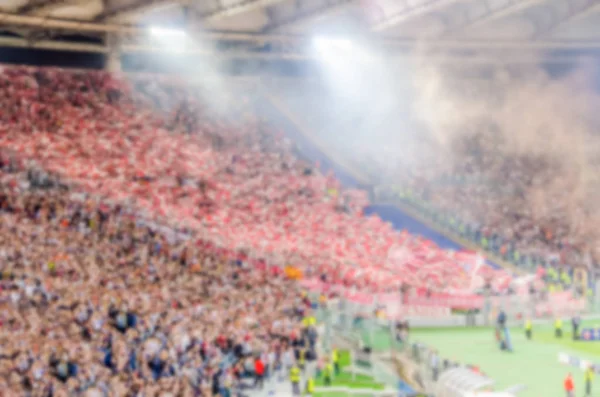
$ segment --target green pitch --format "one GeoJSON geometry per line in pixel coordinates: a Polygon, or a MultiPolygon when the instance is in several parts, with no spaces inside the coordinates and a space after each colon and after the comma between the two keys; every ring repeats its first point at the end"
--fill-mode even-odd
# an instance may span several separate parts
{"type": "MultiPolygon", "coordinates": [[[[500,391],[515,385],[525,385],[527,389],[519,393],[519,397],[542,397],[563,396],[562,384],[567,373],[572,372],[576,386],[576,396],[584,395],[584,376],[581,370],[558,362],[558,353],[565,353],[600,364],[600,342],[573,342],[570,330],[570,322],[563,321],[563,339],[555,339],[552,325],[534,325],[532,341],[527,341],[522,328],[510,328],[513,353],[500,351],[492,328],[437,328],[415,329],[411,330],[411,342],[420,342],[437,349],[442,357],[479,366],[483,372],[496,381],[495,389],[500,391]]],[[[388,349],[391,343],[389,332],[382,329],[374,333],[364,334],[365,343],[371,340],[374,350],[388,349]]],[[[592,396],[600,395],[600,376],[595,377],[592,396]]],[[[600,326],[598,322],[583,323],[584,328],[600,326]]]]}

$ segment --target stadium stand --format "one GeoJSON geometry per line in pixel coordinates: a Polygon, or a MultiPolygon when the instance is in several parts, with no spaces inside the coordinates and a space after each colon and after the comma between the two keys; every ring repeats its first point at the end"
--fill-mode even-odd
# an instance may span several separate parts
{"type": "MultiPolygon", "coordinates": [[[[118,90],[116,81],[100,73],[93,73],[89,76],[56,70],[40,71],[21,68],[5,68],[4,75],[5,98],[7,111],[1,144],[21,158],[37,160],[44,168],[57,174],[86,191],[120,203],[134,197],[137,209],[147,217],[191,230],[198,230],[228,249],[246,248],[256,255],[269,254],[270,258],[285,257],[288,265],[302,267],[301,262],[310,262],[312,267],[296,270],[309,272],[308,277],[328,277],[329,281],[380,289],[399,287],[402,281],[412,284],[431,278],[432,288],[441,289],[444,284],[456,289],[468,287],[463,268],[457,265],[450,252],[443,251],[428,241],[399,232],[376,217],[363,217],[362,212],[368,201],[363,191],[343,189],[333,177],[315,173],[313,166],[297,161],[292,152],[292,143],[284,137],[269,133],[266,125],[250,113],[248,118],[229,124],[224,117],[216,121],[202,117],[203,105],[195,105],[199,112],[185,112],[192,103],[189,90],[166,83],[166,88],[143,78],[118,90]],[[406,245],[406,250],[421,258],[421,275],[407,275],[411,280],[402,280],[387,264],[391,247],[406,245]],[[150,107],[141,107],[142,102],[156,102],[171,95],[176,99],[177,106],[166,121],[155,118],[150,107]],[[441,283],[434,273],[441,268],[458,277],[449,283],[441,283]],[[63,114],[60,122],[47,115],[63,114]],[[64,89],[76,90],[75,94],[64,95],[64,89]],[[35,90],[45,103],[36,102],[35,90]],[[369,267],[369,275],[362,276],[364,267],[369,267]],[[29,134],[35,134],[36,140],[31,140],[29,134]],[[99,118],[90,118],[93,111],[99,118]],[[219,136],[220,129],[228,133],[219,136]]],[[[492,271],[484,266],[481,271],[492,271]]]]}
{"type": "MultiPolygon", "coordinates": [[[[518,300],[510,320],[530,314],[549,316],[580,309],[574,296],[527,296],[528,287],[545,288],[541,275],[521,277],[487,263],[480,254],[434,243],[433,239],[401,231],[368,211],[368,193],[347,179],[352,188],[345,188],[318,152],[292,131],[275,126],[259,89],[251,84],[229,95],[237,99],[222,107],[200,88],[171,78],[148,75],[113,75],[103,72],[3,66],[0,75],[0,238],[2,242],[0,389],[21,395],[62,396],[76,393],[130,395],[261,395],[273,390],[288,394],[287,369],[303,361],[318,361],[302,375],[302,385],[327,365],[333,337],[342,336],[351,357],[364,354],[362,335],[382,331],[396,339],[395,321],[408,318],[427,321],[452,318],[452,311],[479,312],[481,323],[490,321],[510,297],[518,300]],[[266,388],[259,374],[266,363],[266,388]],[[17,331],[23,336],[16,343],[9,343],[17,331]]],[[[382,395],[400,387],[407,397],[431,390],[419,379],[400,380],[398,362],[374,355],[366,371],[351,360],[347,373],[358,373],[369,386],[349,394],[382,395]]]]}
{"type": "MultiPolygon", "coordinates": [[[[468,287],[468,272],[457,258],[424,239],[398,232],[377,218],[362,216],[367,200],[364,192],[344,189],[334,177],[320,174],[313,166],[296,158],[292,143],[253,113],[251,96],[224,110],[213,107],[200,93],[172,80],[138,75],[122,81],[106,73],[3,66],[0,76],[0,137],[2,175],[1,220],[3,245],[2,290],[2,388],[23,395],[67,395],[85,391],[91,395],[165,392],[174,394],[239,392],[248,376],[254,379],[254,354],[271,364],[293,345],[298,353],[304,332],[297,320],[308,314],[312,303],[303,296],[293,280],[324,281],[341,289],[352,285],[359,291],[380,291],[405,285],[443,290],[468,287]],[[404,268],[402,278],[394,276],[398,269],[388,263],[390,247],[396,248],[395,261],[419,260],[420,266],[404,268]],[[17,331],[22,336],[16,344],[7,343],[17,331]],[[450,283],[435,274],[446,270],[450,283]]],[[[496,272],[484,266],[477,272],[496,272]]]]}
{"type": "MultiPolygon", "coordinates": [[[[588,243],[593,233],[583,220],[583,208],[576,213],[578,221],[573,221],[573,205],[566,196],[567,187],[554,186],[561,182],[552,182],[560,164],[552,163],[552,159],[536,154],[515,154],[511,156],[494,152],[491,138],[482,134],[471,141],[471,146],[463,142],[453,143],[452,160],[439,150],[412,126],[408,129],[403,129],[402,115],[384,113],[387,120],[393,120],[393,128],[386,125],[372,126],[368,122],[381,119],[362,112],[360,119],[352,118],[356,104],[335,99],[325,85],[317,81],[303,83],[301,88],[290,81],[270,88],[292,113],[311,115],[303,120],[307,127],[318,134],[328,152],[341,158],[345,168],[357,170],[375,185],[373,195],[375,201],[384,204],[400,203],[417,212],[449,234],[486,252],[500,261],[509,262],[526,271],[546,271],[546,279],[553,290],[560,290],[574,283],[581,295],[591,278],[581,274],[595,267],[595,248],[588,243]],[[553,185],[553,202],[536,205],[532,201],[541,194],[539,186],[553,185]],[[345,102],[351,108],[340,111],[345,102]],[[344,130],[344,134],[329,133],[344,130]],[[583,269],[574,272],[573,268],[583,269]]],[[[432,238],[439,246],[445,246],[444,238],[412,222],[391,206],[382,205],[373,209],[377,213],[387,213],[385,218],[412,231],[432,238]]]]}
{"type": "Polygon", "coordinates": [[[237,389],[242,379],[252,373],[248,366],[253,358],[250,352],[261,354],[264,360],[272,364],[276,350],[282,351],[299,336],[294,320],[306,308],[288,280],[257,269],[249,262],[208,245],[197,245],[193,256],[180,245],[183,237],[166,234],[138,221],[120,208],[102,204],[98,205],[71,192],[46,186],[39,188],[23,187],[32,183],[31,172],[19,171],[13,166],[3,166],[2,223],[3,254],[2,291],[2,390],[22,395],[72,395],[79,392],[127,394],[128,389],[131,393],[169,391],[173,396],[182,393],[215,393],[237,389]],[[185,265],[191,259],[198,261],[199,265],[185,265]],[[10,344],[16,332],[20,340],[10,344]]]}
{"type": "Polygon", "coordinates": [[[594,1],[480,1],[220,0],[195,2],[166,0],[5,0],[0,10],[0,62],[103,68],[108,72],[0,65],[0,397],[388,397],[528,397],[594,394],[600,386],[600,316],[593,315],[600,305],[600,268],[597,160],[597,75],[594,30],[599,9],[594,1]]]}

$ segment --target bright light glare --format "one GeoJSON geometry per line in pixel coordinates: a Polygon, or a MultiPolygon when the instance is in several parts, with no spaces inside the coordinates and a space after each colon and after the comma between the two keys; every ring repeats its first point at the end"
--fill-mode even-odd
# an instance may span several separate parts
{"type": "Polygon", "coordinates": [[[190,41],[186,32],[180,29],[176,29],[157,27],[151,27],[149,31],[153,42],[163,47],[166,51],[180,52],[184,51],[188,48],[190,41]]]}
{"type": "Polygon", "coordinates": [[[156,27],[152,27],[150,28],[150,32],[153,36],[162,37],[168,37],[172,38],[177,37],[184,37],[187,35],[186,34],[183,30],[179,29],[175,29],[156,27]]]}
{"type": "Polygon", "coordinates": [[[352,50],[353,46],[352,41],[346,39],[338,38],[316,37],[313,42],[316,49],[320,52],[324,53],[333,51],[338,52],[348,52],[352,50]]]}
{"type": "Polygon", "coordinates": [[[353,100],[358,101],[365,98],[364,94],[366,81],[365,76],[369,76],[372,71],[371,58],[370,53],[364,49],[360,42],[353,41],[345,38],[331,37],[321,37],[314,38],[312,43],[327,82],[331,85],[333,92],[348,101],[353,100]]]}

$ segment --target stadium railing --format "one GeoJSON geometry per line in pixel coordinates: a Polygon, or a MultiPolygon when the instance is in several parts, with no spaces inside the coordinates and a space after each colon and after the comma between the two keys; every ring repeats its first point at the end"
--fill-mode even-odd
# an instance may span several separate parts
{"type": "Polygon", "coordinates": [[[438,372],[434,380],[434,370],[431,365],[433,351],[426,346],[410,342],[410,337],[397,330],[393,321],[365,313],[372,307],[365,308],[350,302],[338,300],[320,308],[318,313],[324,327],[323,343],[329,348],[334,345],[339,348],[341,343],[345,347],[350,346],[355,355],[354,360],[364,368],[368,368],[369,372],[375,379],[388,385],[398,384],[400,390],[404,387],[406,391],[402,396],[422,395],[440,397],[464,397],[473,392],[488,391],[495,384],[493,380],[464,366],[458,366],[455,362],[443,368],[443,361],[440,357],[438,372]]]}
{"type": "Polygon", "coordinates": [[[365,369],[377,380],[389,386],[404,390],[406,396],[427,394],[428,390],[416,366],[404,359],[407,344],[397,338],[398,334],[395,322],[375,315],[373,305],[362,305],[342,299],[332,300],[327,306],[319,308],[319,316],[324,327],[323,340],[326,350],[343,345],[350,348],[353,353],[353,360],[356,365],[365,369]]]}
{"type": "MultiPolygon", "coordinates": [[[[353,362],[367,369],[369,374],[378,381],[390,386],[396,383],[404,383],[414,392],[439,397],[464,397],[475,391],[488,392],[494,381],[464,363],[456,363],[438,356],[435,350],[423,344],[414,342],[409,335],[396,327],[396,321],[383,317],[378,317],[377,304],[365,305],[339,298],[330,300],[327,304],[318,308],[317,315],[323,328],[322,339],[325,351],[333,347],[350,349],[354,354],[353,362]]],[[[521,326],[532,304],[531,297],[515,296],[506,296],[495,303],[507,310],[511,326],[521,326]]],[[[478,313],[473,325],[482,326],[491,326],[495,324],[496,309],[488,311],[486,321],[483,313],[478,313]]],[[[549,311],[533,321],[551,323],[556,315],[567,317],[576,312],[562,311],[549,311]]],[[[451,314],[453,319],[459,319],[458,323],[448,323],[444,325],[444,319],[439,319],[440,326],[468,326],[468,314],[451,314]]]]}
{"type": "Polygon", "coordinates": [[[350,347],[355,354],[353,360],[363,368],[367,368],[370,374],[377,380],[389,386],[396,384],[400,390],[404,387],[405,396],[420,395],[427,395],[439,397],[461,397],[472,391],[482,391],[494,384],[493,380],[462,367],[457,368],[451,367],[440,369],[439,379],[433,380],[433,370],[429,364],[431,351],[424,346],[410,343],[406,337],[402,340],[401,332],[396,329],[394,321],[366,315],[365,309],[351,302],[339,300],[319,309],[319,316],[324,327],[324,342],[327,347],[336,346],[350,347]]]}
{"type": "Polygon", "coordinates": [[[390,357],[380,354],[388,351],[391,342],[394,350],[401,351],[402,347],[391,339],[392,333],[387,327],[391,324],[386,321],[374,320],[365,316],[364,307],[341,299],[335,299],[318,308],[317,313],[318,321],[322,324],[321,343],[325,352],[331,351],[333,348],[349,350],[351,355],[351,364],[349,371],[370,376],[386,386],[386,390],[394,390],[396,396],[407,397],[426,396],[425,391],[412,385],[400,376],[396,367],[390,357]],[[387,340],[388,344],[382,344],[382,338],[387,340]],[[378,349],[371,348],[376,345],[378,349]]]}

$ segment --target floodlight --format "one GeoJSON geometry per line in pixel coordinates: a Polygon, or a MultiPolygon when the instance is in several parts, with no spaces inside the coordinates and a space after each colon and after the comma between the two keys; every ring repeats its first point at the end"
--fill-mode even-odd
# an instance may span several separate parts
{"type": "Polygon", "coordinates": [[[168,37],[172,38],[177,37],[184,37],[187,35],[186,34],[183,30],[179,29],[166,28],[158,27],[152,27],[150,28],[150,32],[153,36],[162,37],[168,37]]]}
{"type": "Polygon", "coordinates": [[[323,37],[319,36],[314,38],[313,41],[315,48],[319,51],[348,51],[352,49],[352,41],[343,38],[329,37],[323,37]]]}

